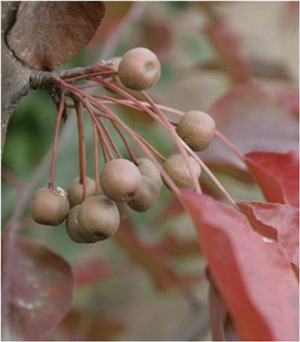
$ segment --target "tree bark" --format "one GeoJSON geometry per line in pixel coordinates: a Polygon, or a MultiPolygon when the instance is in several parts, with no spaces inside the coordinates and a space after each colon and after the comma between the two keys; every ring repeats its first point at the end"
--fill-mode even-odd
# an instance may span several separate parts
{"type": "Polygon", "coordinates": [[[5,1],[1,3],[1,9],[2,17],[1,15],[2,24],[1,41],[2,57],[1,94],[2,98],[1,109],[1,150],[3,151],[7,129],[10,117],[17,106],[22,96],[26,95],[29,89],[29,86],[31,70],[25,66],[17,59],[9,48],[6,42],[6,38],[7,34],[15,22],[17,14],[17,12],[20,2],[5,1]]]}

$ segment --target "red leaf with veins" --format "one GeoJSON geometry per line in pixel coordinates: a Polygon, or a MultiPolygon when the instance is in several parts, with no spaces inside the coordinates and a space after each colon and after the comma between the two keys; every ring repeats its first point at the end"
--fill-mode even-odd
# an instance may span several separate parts
{"type": "Polygon", "coordinates": [[[5,272],[3,268],[2,283],[2,340],[42,340],[48,332],[63,319],[70,307],[72,298],[73,284],[73,275],[70,267],[61,257],[35,242],[21,237],[14,237],[13,246],[8,246],[7,234],[3,240],[3,263],[10,262],[5,272]],[[14,248],[9,259],[5,259],[9,248],[14,248]]]}
{"type": "Polygon", "coordinates": [[[182,197],[186,207],[197,229],[202,250],[208,262],[210,273],[233,319],[238,334],[244,340],[260,341],[289,340],[297,341],[299,336],[298,329],[298,301],[299,297],[298,285],[285,250],[276,242],[269,243],[259,234],[255,232],[244,215],[232,208],[217,202],[209,197],[189,191],[183,191],[182,197]]]}
{"type": "MultiPolygon", "coordinates": [[[[283,101],[279,101],[277,96],[265,90],[259,86],[251,84],[245,84],[234,87],[226,94],[214,103],[207,111],[215,119],[217,128],[221,132],[232,142],[242,154],[252,151],[259,150],[285,152],[298,149],[298,120],[294,117],[290,115],[290,110],[287,104],[283,101]]],[[[223,165],[232,165],[236,167],[244,169],[244,165],[216,136],[211,143],[207,151],[201,152],[201,157],[210,164],[223,165]]]]}
{"type": "Polygon", "coordinates": [[[239,207],[248,218],[254,229],[266,237],[277,240],[286,250],[292,263],[299,268],[299,209],[290,206],[274,203],[248,202],[246,201],[238,203],[239,207]]]}
{"type": "Polygon", "coordinates": [[[285,154],[272,152],[252,152],[245,155],[246,161],[248,165],[254,174],[266,198],[270,202],[274,202],[291,205],[297,207],[299,206],[299,155],[294,151],[285,154]]]}

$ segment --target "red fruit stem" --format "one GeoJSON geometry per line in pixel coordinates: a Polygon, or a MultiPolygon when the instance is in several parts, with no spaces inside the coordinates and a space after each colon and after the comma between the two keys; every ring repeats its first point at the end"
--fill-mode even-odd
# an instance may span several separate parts
{"type": "Polygon", "coordinates": [[[196,192],[201,193],[202,193],[198,179],[196,175],[192,166],[191,161],[188,155],[188,154],[182,145],[180,138],[179,138],[174,129],[168,120],[164,115],[162,112],[156,105],[148,94],[144,91],[142,91],[142,93],[147,100],[149,102],[153,109],[160,118],[163,123],[164,127],[169,131],[173,138],[178,148],[180,153],[183,155],[185,162],[188,168],[196,190],[196,192]]]}
{"type": "Polygon", "coordinates": [[[237,209],[240,211],[235,201],[229,194],[223,186],[210,170],[206,165],[192,149],[182,140],[181,140],[183,145],[200,165],[202,169],[206,172],[211,179],[219,189],[227,200],[237,209]]]}
{"type": "Polygon", "coordinates": [[[51,160],[50,171],[49,181],[48,188],[53,189],[54,187],[54,179],[55,171],[56,159],[58,144],[58,138],[60,125],[63,113],[64,113],[65,101],[65,96],[63,92],[60,99],[60,101],[59,108],[57,117],[56,122],[54,138],[53,145],[51,160]]]}
{"type": "Polygon", "coordinates": [[[100,181],[99,162],[98,141],[97,136],[97,128],[93,121],[92,120],[93,131],[93,135],[94,153],[94,164],[95,182],[95,191],[96,195],[99,195],[100,193],[100,181]]]}
{"type": "MultiPolygon", "coordinates": [[[[135,131],[135,135],[151,150],[159,159],[161,159],[164,163],[165,159],[151,144],[150,144],[142,137],[137,133],[135,131]]],[[[109,117],[100,113],[99,116],[105,117],[109,119],[113,122],[111,117],[109,117]]],[[[102,110],[100,109],[99,109],[95,101],[91,100],[91,102],[95,102],[95,103],[91,105],[94,105],[98,110],[102,110]]],[[[138,163],[136,162],[135,162],[136,164],[138,163]]]]}
{"type": "Polygon", "coordinates": [[[108,70],[109,71],[104,71],[92,73],[87,75],[83,75],[67,79],[66,81],[69,83],[72,83],[77,82],[81,80],[87,80],[91,78],[99,76],[103,77],[103,76],[107,77],[115,75],[117,73],[116,71],[112,71],[108,70]]]}
{"type": "Polygon", "coordinates": [[[99,122],[107,137],[113,149],[118,157],[118,158],[122,159],[122,156],[111,135],[104,123],[103,124],[102,120],[98,120],[98,122],[99,122]]]}
{"type": "Polygon", "coordinates": [[[115,130],[117,131],[125,146],[132,161],[137,165],[137,160],[131,148],[123,134],[114,121],[111,120],[111,122],[115,130]]]}
{"type": "Polygon", "coordinates": [[[91,117],[92,121],[96,124],[98,134],[100,138],[103,154],[105,162],[107,162],[106,153],[103,151],[107,150],[108,156],[110,160],[114,159],[114,157],[101,130],[101,126],[97,120],[93,111],[89,106],[84,99],[84,97],[86,97],[90,98],[91,96],[86,93],[82,92],[81,90],[76,87],[71,85],[64,81],[59,78],[55,78],[55,79],[59,85],[68,90],[78,97],[78,98],[86,109],[91,117]]]}
{"type": "Polygon", "coordinates": [[[83,110],[82,103],[79,102],[75,103],[75,104],[77,119],[78,130],[79,148],[79,158],[80,180],[80,184],[82,184],[82,197],[84,201],[86,197],[86,159],[85,140],[84,123],[83,110]]]}
{"type": "Polygon", "coordinates": [[[150,110],[146,106],[142,105],[140,101],[135,98],[125,91],[116,86],[109,82],[100,78],[95,78],[92,80],[94,80],[100,84],[101,84],[113,90],[124,97],[130,100],[134,103],[146,113],[152,117],[153,119],[157,120],[162,123],[159,117],[157,119],[157,115],[150,110]]]}
{"type": "Polygon", "coordinates": [[[227,137],[224,136],[221,132],[216,129],[215,131],[215,135],[223,141],[232,151],[237,157],[245,163],[245,159],[244,157],[227,137]]]}

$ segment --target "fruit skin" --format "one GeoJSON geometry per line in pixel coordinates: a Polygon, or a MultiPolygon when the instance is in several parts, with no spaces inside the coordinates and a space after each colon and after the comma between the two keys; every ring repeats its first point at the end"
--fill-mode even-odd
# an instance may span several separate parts
{"type": "Polygon", "coordinates": [[[162,181],[159,169],[155,166],[155,165],[150,159],[146,158],[138,158],[137,160],[138,164],[138,168],[142,176],[146,176],[152,179],[160,185],[162,185],[162,181]]]}
{"type": "Polygon", "coordinates": [[[155,203],[159,197],[161,188],[161,186],[156,182],[152,179],[146,176],[142,176],[142,185],[135,198],[127,203],[130,208],[137,212],[144,212],[151,208],[155,203]]]}
{"type": "Polygon", "coordinates": [[[80,225],[79,225],[77,217],[79,209],[80,209],[80,205],[75,205],[70,211],[67,217],[66,222],[66,229],[67,233],[71,240],[72,240],[77,243],[91,243],[99,241],[93,237],[93,235],[88,232],[84,231],[80,225]]]}
{"type": "MultiPolygon", "coordinates": [[[[191,177],[189,169],[185,162],[185,160],[182,154],[174,154],[167,158],[164,164],[164,169],[177,186],[181,188],[186,188],[193,189],[195,188],[191,177]]],[[[200,176],[201,170],[199,165],[193,157],[189,157],[193,169],[195,173],[197,178],[200,176]]]]}
{"type": "Polygon", "coordinates": [[[56,226],[60,225],[65,219],[69,211],[70,207],[68,198],[66,192],[62,188],[58,187],[55,189],[46,188],[46,187],[38,190],[34,195],[31,201],[30,209],[33,220],[37,223],[45,225],[56,226]]]}
{"type": "Polygon", "coordinates": [[[100,177],[101,187],[104,194],[110,199],[116,202],[124,202],[133,199],[136,195],[142,183],[142,177],[138,169],[135,164],[128,160],[124,159],[115,159],[106,163],[101,172],[100,177]]]}
{"type": "Polygon", "coordinates": [[[134,90],[142,90],[147,89],[151,87],[157,82],[160,77],[161,71],[160,63],[157,57],[153,52],[148,49],[142,47],[138,47],[130,50],[124,54],[118,68],[118,74],[122,83],[127,87],[134,90]]]}
{"type": "Polygon", "coordinates": [[[88,197],[80,206],[77,216],[78,223],[81,227],[84,232],[97,241],[103,240],[108,238],[112,236],[117,232],[120,222],[120,217],[118,209],[115,203],[106,197],[101,195],[88,197]]]}
{"type": "Polygon", "coordinates": [[[208,147],[211,140],[214,135],[214,132],[216,127],[215,122],[212,117],[205,113],[200,111],[189,111],[182,116],[178,124],[176,129],[177,133],[186,143],[190,147],[195,151],[200,151],[204,150],[208,147]]]}
{"type": "MultiPolygon", "coordinates": [[[[68,196],[71,208],[75,206],[76,205],[81,204],[83,200],[82,196],[83,192],[83,185],[79,182],[80,178],[76,177],[72,182],[68,190],[68,196]]],[[[96,188],[95,182],[92,178],[88,177],[86,177],[86,197],[91,197],[89,196],[95,195],[95,186],[96,188]]]]}

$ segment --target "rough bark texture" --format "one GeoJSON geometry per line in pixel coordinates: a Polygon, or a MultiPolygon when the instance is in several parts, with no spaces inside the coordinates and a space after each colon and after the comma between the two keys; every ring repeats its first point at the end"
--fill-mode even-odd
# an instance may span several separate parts
{"type": "Polygon", "coordinates": [[[20,2],[1,2],[1,13],[2,27],[1,38],[2,60],[2,71],[1,80],[2,84],[1,93],[2,97],[1,110],[2,111],[1,118],[1,150],[3,151],[8,123],[11,116],[22,96],[23,96],[29,91],[29,82],[31,70],[21,64],[15,57],[6,44],[6,37],[8,32],[11,28],[15,21],[17,12],[20,2]]]}

